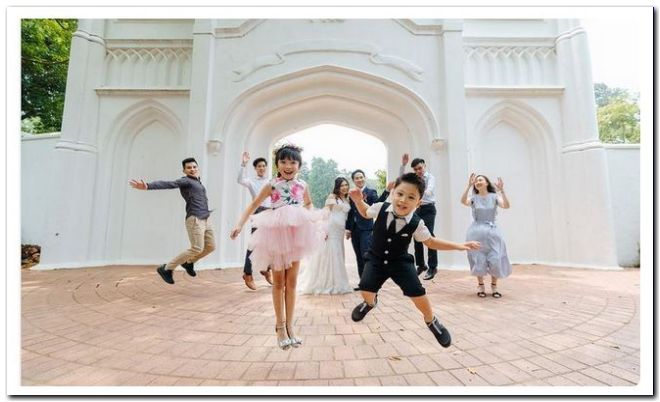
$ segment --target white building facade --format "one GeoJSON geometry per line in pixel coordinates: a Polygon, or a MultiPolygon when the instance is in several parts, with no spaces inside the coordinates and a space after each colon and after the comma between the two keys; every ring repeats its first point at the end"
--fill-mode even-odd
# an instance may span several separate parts
{"type": "MultiPolygon", "coordinates": [[[[638,167],[639,152],[612,157],[598,139],[587,37],[578,20],[399,20],[395,19],[197,20],[81,20],[73,39],[61,136],[23,142],[23,242],[42,245],[41,269],[106,265],[163,263],[188,246],[184,224],[184,203],[177,191],[137,191],[127,185],[130,178],[174,180],[182,175],[180,161],[191,155],[197,159],[209,198],[218,249],[199,264],[203,268],[241,267],[247,238],[231,241],[228,234],[250,198],[234,181],[243,149],[254,155],[269,155],[275,141],[302,129],[326,123],[352,127],[378,138],[386,145],[388,176],[395,178],[403,152],[425,159],[436,180],[437,207],[436,236],[461,241],[471,220],[470,211],[459,202],[471,171],[503,179],[513,207],[498,214],[512,262],[581,266],[613,267],[638,257],[631,245],[639,239],[639,204],[615,219],[611,189],[612,181],[639,187],[608,171],[608,162],[638,167]],[[24,165],[43,155],[39,170],[24,165]],[[625,227],[626,235],[617,237],[618,227],[625,227]]],[[[439,253],[440,267],[467,268],[465,253],[439,253]]]]}

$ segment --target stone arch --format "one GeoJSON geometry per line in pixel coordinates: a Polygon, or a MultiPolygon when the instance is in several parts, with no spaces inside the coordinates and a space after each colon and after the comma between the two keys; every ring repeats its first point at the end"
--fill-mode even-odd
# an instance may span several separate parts
{"type": "Polygon", "coordinates": [[[560,258],[561,240],[558,236],[557,223],[561,222],[562,210],[560,198],[552,189],[560,188],[561,169],[557,156],[557,145],[550,126],[546,119],[537,111],[529,105],[517,100],[504,100],[494,105],[486,111],[476,123],[469,141],[469,166],[491,176],[509,176],[503,177],[512,205],[512,210],[499,212],[506,215],[499,222],[509,239],[511,257],[514,262],[529,262],[556,261],[560,258]]]}
{"type": "MultiPolygon", "coordinates": [[[[178,116],[169,107],[155,99],[147,99],[130,104],[117,114],[101,144],[99,160],[99,176],[97,181],[95,209],[95,221],[104,226],[106,230],[93,231],[98,236],[93,243],[97,255],[101,255],[104,260],[121,261],[126,248],[122,244],[125,240],[125,233],[132,233],[131,228],[127,223],[126,215],[129,211],[126,202],[131,195],[128,181],[130,176],[155,178],[173,178],[171,174],[179,174],[181,170],[171,166],[173,160],[177,160],[174,154],[185,147],[184,136],[184,126],[178,116]],[[146,171],[135,169],[135,166],[147,167],[146,171]]],[[[139,195],[153,198],[153,203],[146,216],[168,205],[175,204],[178,192],[152,194],[146,192],[139,195]]],[[[179,241],[179,230],[168,230],[175,224],[171,222],[164,225],[158,225],[161,232],[169,232],[173,237],[170,243],[179,241]]],[[[140,262],[140,256],[136,256],[130,260],[140,262]]],[[[172,207],[176,212],[181,208],[177,205],[172,207]]],[[[146,233],[150,230],[142,230],[138,233],[146,233]]],[[[163,247],[166,252],[171,246],[163,247]]]]}
{"type": "MultiPolygon", "coordinates": [[[[325,65],[278,76],[257,84],[240,94],[218,120],[213,140],[223,142],[221,153],[224,157],[216,159],[217,166],[210,166],[210,172],[233,171],[238,165],[241,151],[247,149],[254,155],[266,155],[277,140],[289,134],[311,126],[326,123],[350,127],[374,136],[384,142],[388,151],[387,165],[390,178],[397,174],[400,161],[400,152],[405,151],[430,159],[433,140],[441,138],[435,115],[421,97],[408,88],[382,77],[360,71],[329,65],[325,65]]],[[[218,181],[223,183],[220,193],[221,205],[235,204],[241,198],[232,191],[233,181],[218,177],[218,181]]],[[[231,260],[238,261],[240,257],[236,252],[240,247],[229,247],[225,250],[221,242],[219,253],[231,260]]],[[[224,221],[234,222],[239,213],[231,210],[224,221]]],[[[242,207],[248,200],[243,197],[242,207]]],[[[221,227],[221,231],[229,228],[221,227]]]]}

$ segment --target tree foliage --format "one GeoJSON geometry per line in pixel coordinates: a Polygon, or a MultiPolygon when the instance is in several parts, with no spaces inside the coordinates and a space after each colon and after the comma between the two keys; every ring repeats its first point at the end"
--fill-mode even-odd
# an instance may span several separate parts
{"type": "Polygon", "coordinates": [[[322,208],[328,195],[332,192],[334,185],[335,178],[339,176],[341,172],[339,170],[336,161],[330,159],[326,160],[318,157],[313,157],[311,163],[311,168],[307,174],[307,178],[302,178],[308,183],[310,196],[312,200],[313,204],[316,208],[322,208]]]}
{"type": "Polygon", "coordinates": [[[611,88],[601,82],[594,85],[595,99],[598,107],[597,116],[600,140],[606,143],[640,143],[640,114],[637,94],[631,95],[627,90],[620,88],[611,88]]]}
{"type": "Polygon", "coordinates": [[[35,130],[34,133],[60,131],[61,127],[69,57],[72,35],[77,28],[77,19],[22,19],[21,24],[21,101],[22,119],[33,119],[22,126],[25,128],[35,130]],[[40,120],[39,124],[33,123],[40,120]]]}

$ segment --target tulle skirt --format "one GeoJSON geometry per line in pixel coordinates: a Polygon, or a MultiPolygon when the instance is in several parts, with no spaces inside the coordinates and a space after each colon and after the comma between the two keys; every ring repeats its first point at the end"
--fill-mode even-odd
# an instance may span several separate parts
{"type": "Polygon", "coordinates": [[[323,223],[323,217],[328,214],[321,210],[313,209],[309,210],[300,206],[288,205],[279,208],[268,210],[252,216],[252,224],[256,229],[248,243],[248,248],[253,251],[250,257],[253,267],[259,270],[265,269],[270,265],[273,270],[288,269],[292,262],[299,261],[305,257],[314,254],[324,246],[325,230],[323,223]]]}

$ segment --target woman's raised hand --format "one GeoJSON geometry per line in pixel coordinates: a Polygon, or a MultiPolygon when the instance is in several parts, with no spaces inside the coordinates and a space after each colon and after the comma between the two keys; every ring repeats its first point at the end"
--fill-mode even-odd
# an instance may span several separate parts
{"type": "Polygon", "coordinates": [[[475,185],[476,177],[475,173],[471,173],[469,177],[468,183],[468,187],[475,185]]]}
{"type": "Polygon", "coordinates": [[[496,187],[499,192],[503,192],[503,185],[504,187],[503,181],[500,176],[499,178],[498,176],[497,184],[496,182],[496,187]]]}

